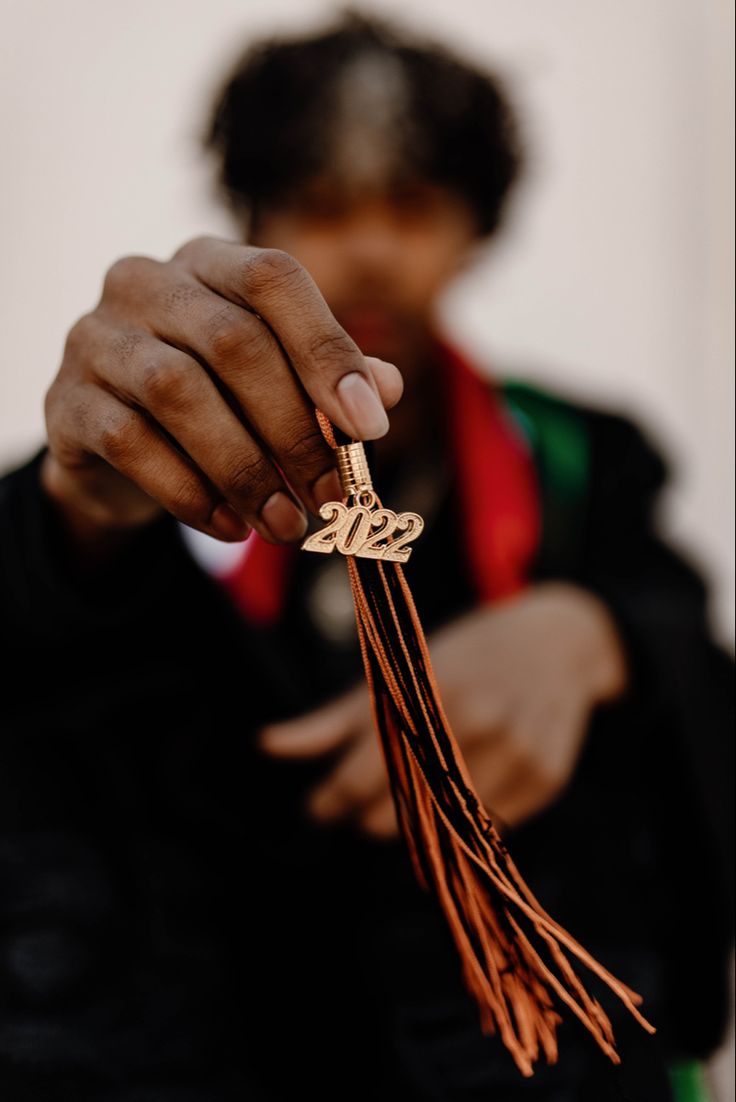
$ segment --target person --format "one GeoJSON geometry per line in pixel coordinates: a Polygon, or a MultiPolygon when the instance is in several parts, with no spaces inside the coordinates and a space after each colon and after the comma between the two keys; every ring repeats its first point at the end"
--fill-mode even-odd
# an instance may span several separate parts
{"type": "Polygon", "coordinates": [[[205,137],[240,229],[240,240],[193,239],[166,261],[135,255],[111,264],[97,305],[73,326],[45,402],[47,441],[0,482],[4,673],[2,745],[0,1081],[5,1102],[213,1102],[292,1099],[314,1091],[323,1099],[603,1102],[608,1098],[664,1101],[719,1043],[726,1023],[731,910],[728,845],[731,659],[712,639],[703,578],[658,532],[655,513],[668,470],[659,449],[631,419],[501,376],[489,379],[440,333],[436,300],[479,243],[495,235],[524,159],[518,125],[502,84],[491,74],[380,22],[349,13],[323,32],[256,43],[224,82],[205,137]],[[642,995],[653,1037],[590,975],[584,978],[611,1016],[622,1063],[615,1067],[569,1014],[559,1029],[559,1061],[523,1078],[498,1037],[483,1034],[439,906],[414,880],[371,723],[342,558],[298,550],[322,503],[341,496],[332,454],[317,428],[316,407],[347,435],[366,441],[383,501],[421,512],[427,524],[407,567],[448,714],[476,786],[534,894],[598,960],[642,995]]]}

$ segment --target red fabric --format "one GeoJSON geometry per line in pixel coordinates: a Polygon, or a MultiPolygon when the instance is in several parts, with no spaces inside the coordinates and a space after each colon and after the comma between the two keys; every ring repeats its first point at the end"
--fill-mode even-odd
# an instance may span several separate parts
{"type": "MultiPolygon", "coordinates": [[[[439,340],[450,429],[450,435],[466,552],[480,601],[484,602],[512,595],[524,586],[540,535],[539,495],[533,459],[520,431],[505,410],[498,393],[487,379],[481,378],[455,348],[439,340]]],[[[290,567],[299,549],[293,546],[269,544],[254,532],[245,542],[243,557],[219,579],[244,617],[259,626],[275,625],[283,612],[290,567]]]]}
{"type": "Polygon", "coordinates": [[[283,610],[290,567],[294,558],[295,548],[289,545],[274,545],[261,538],[255,531],[245,541],[243,555],[229,571],[218,576],[218,580],[229,594],[236,606],[246,619],[258,626],[268,626],[277,623],[283,610]]]}
{"type": "Polygon", "coordinates": [[[497,390],[478,374],[456,350],[442,343],[445,389],[460,508],[464,529],[464,544],[480,601],[488,601],[511,595],[523,587],[539,541],[541,524],[536,470],[526,441],[505,408],[497,390]]]}

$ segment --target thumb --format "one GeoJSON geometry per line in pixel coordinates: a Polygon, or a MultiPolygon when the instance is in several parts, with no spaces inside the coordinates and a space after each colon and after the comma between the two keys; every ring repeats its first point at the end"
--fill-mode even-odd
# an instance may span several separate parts
{"type": "Polygon", "coordinates": [[[301,717],[284,722],[266,726],[258,734],[257,743],[261,750],[278,757],[295,758],[316,756],[338,748],[354,736],[364,725],[363,712],[368,706],[367,699],[363,708],[364,692],[351,691],[326,705],[301,717]]]}

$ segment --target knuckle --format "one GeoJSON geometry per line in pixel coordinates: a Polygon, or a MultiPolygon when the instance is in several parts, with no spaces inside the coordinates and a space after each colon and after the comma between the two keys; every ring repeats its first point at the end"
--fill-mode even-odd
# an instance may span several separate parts
{"type": "Polygon", "coordinates": [[[156,300],[165,314],[172,316],[176,318],[190,310],[196,309],[209,294],[203,287],[192,278],[178,271],[169,270],[166,281],[161,287],[156,300]]]}
{"type": "Polygon", "coordinates": [[[88,439],[94,435],[90,400],[89,391],[85,388],[71,385],[62,378],[57,377],[48,388],[44,397],[44,416],[49,444],[62,458],[77,455],[88,439]]]}
{"type": "Polygon", "coordinates": [[[127,366],[139,352],[146,340],[145,333],[138,331],[125,329],[116,334],[112,343],[112,350],[114,354],[123,366],[127,366]]]}
{"type": "Polygon", "coordinates": [[[272,248],[266,248],[254,253],[245,261],[244,280],[247,292],[258,295],[264,295],[283,286],[292,286],[297,281],[304,280],[305,272],[301,264],[292,256],[283,250],[272,248]]]}
{"type": "Polygon", "coordinates": [[[216,360],[227,361],[242,357],[248,345],[247,334],[241,320],[235,309],[227,308],[218,312],[213,318],[209,326],[208,342],[212,355],[216,360]]]}
{"type": "Polygon", "coordinates": [[[313,336],[309,342],[307,350],[310,357],[329,368],[345,368],[346,360],[354,359],[358,353],[357,347],[347,333],[340,328],[330,331],[322,331],[313,336]]]}
{"type": "Polygon", "coordinates": [[[319,429],[306,431],[298,430],[288,436],[285,442],[280,449],[281,456],[287,465],[299,468],[310,468],[316,464],[323,465],[325,452],[327,447],[319,429]]]}
{"type": "Polygon", "coordinates": [[[130,255],[118,259],[109,267],[105,276],[103,286],[103,299],[120,297],[128,292],[131,287],[135,286],[149,278],[153,269],[158,266],[158,262],[146,256],[130,255]]]}
{"type": "Polygon", "coordinates": [[[49,436],[54,435],[58,419],[61,402],[61,398],[62,384],[57,376],[46,389],[44,396],[43,405],[44,417],[49,436]]]}
{"type": "Polygon", "coordinates": [[[132,413],[130,415],[122,414],[108,415],[104,421],[100,424],[98,432],[98,446],[101,456],[114,466],[127,461],[136,453],[140,443],[141,432],[132,413]]]}
{"type": "Polygon", "coordinates": [[[188,373],[179,363],[164,357],[158,357],[144,363],[140,369],[140,391],[144,401],[155,407],[179,405],[188,395],[190,385],[188,373]]]}
{"type": "Polygon", "coordinates": [[[240,457],[226,467],[221,480],[221,485],[227,496],[251,502],[254,506],[261,503],[266,496],[272,483],[272,472],[268,462],[263,455],[255,455],[244,458],[240,457]]]}
{"type": "Polygon", "coordinates": [[[188,240],[175,251],[172,257],[173,262],[186,263],[197,256],[206,247],[212,244],[216,239],[209,235],[199,235],[188,240]]]}
{"type": "Polygon", "coordinates": [[[67,333],[64,346],[63,361],[65,365],[82,361],[87,357],[94,343],[97,321],[94,312],[88,312],[79,317],[67,333]]]}
{"type": "Polygon", "coordinates": [[[93,413],[91,403],[88,396],[84,392],[70,395],[67,404],[66,415],[63,419],[63,425],[62,436],[68,443],[72,443],[75,439],[82,441],[90,437],[90,430],[93,424],[93,413]]]}
{"type": "Polygon", "coordinates": [[[45,390],[43,403],[45,415],[47,419],[57,413],[65,403],[70,387],[70,383],[66,380],[60,371],[45,390]]]}
{"type": "Polygon", "coordinates": [[[255,376],[258,382],[268,386],[271,386],[274,356],[277,351],[277,347],[269,329],[254,315],[244,311],[240,320],[240,339],[239,356],[250,375],[255,376]]]}
{"type": "Polygon", "coordinates": [[[186,524],[199,529],[206,529],[209,525],[213,503],[196,480],[185,480],[179,482],[172,495],[168,508],[175,516],[186,524]]]}

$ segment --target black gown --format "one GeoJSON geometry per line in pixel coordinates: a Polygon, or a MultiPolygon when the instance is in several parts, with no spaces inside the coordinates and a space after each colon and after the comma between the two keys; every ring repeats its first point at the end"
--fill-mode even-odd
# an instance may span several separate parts
{"type": "MultiPolygon", "coordinates": [[[[552,807],[510,833],[506,841],[522,873],[543,904],[602,964],[644,996],[643,1011],[659,1032],[649,1037],[602,983],[583,975],[611,1015],[623,1064],[616,1069],[569,1013],[559,1031],[560,1061],[524,1080],[499,1040],[481,1034],[475,1007],[462,985],[456,949],[437,906],[416,884],[402,841],[372,840],[346,825],[319,825],[302,813],[301,799],[332,762],[286,763],[259,754],[252,737],[263,722],[312,707],[362,676],[356,649],[315,613],[315,583],[325,558],[301,554],[290,583],[285,620],[275,629],[250,627],[188,549],[176,520],[162,515],[98,571],[80,573],[67,556],[54,510],[38,486],[42,449],[0,480],[0,609],[4,648],[0,748],[0,1098],[5,1102],[233,1102],[303,1098],[421,1102],[605,1102],[606,1098],[658,1102],[672,1098],[667,1070],[674,1060],[708,1056],[721,1040],[727,1016],[727,956],[731,942],[731,660],[711,639],[705,588],[697,571],[658,537],[653,514],[666,471],[657,451],[632,423],[613,414],[569,405],[591,448],[587,489],[561,528],[549,501],[534,578],[564,578],[592,588],[607,600],[629,649],[634,683],[625,701],[598,711],[570,787],[552,807]]],[[[450,476],[407,572],[427,630],[471,607],[475,599],[459,538],[450,476]]],[[[391,499],[390,472],[380,486],[385,501],[391,499]]]]}

